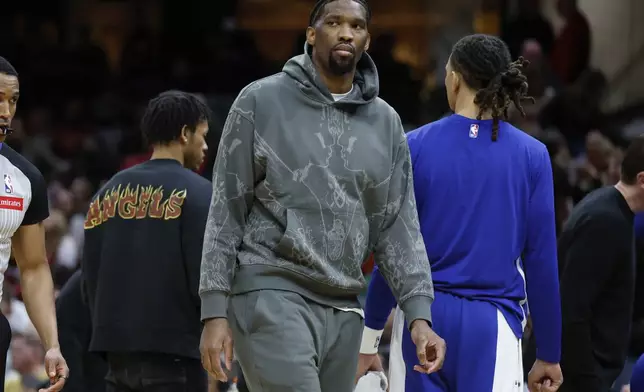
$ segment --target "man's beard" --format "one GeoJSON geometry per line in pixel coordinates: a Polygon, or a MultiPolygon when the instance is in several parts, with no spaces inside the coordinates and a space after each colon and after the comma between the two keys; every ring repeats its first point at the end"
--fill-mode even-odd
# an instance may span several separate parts
{"type": "Polygon", "coordinates": [[[344,75],[350,73],[354,71],[356,62],[355,59],[355,55],[352,57],[343,61],[338,61],[334,58],[333,53],[330,53],[328,61],[329,67],[329,71],[334,74],[339,76],[344,75]]]}

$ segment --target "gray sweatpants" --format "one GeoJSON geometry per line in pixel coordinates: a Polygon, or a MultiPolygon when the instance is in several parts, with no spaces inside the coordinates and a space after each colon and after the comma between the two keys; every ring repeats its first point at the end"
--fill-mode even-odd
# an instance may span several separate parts
{"type": "Polygon", "coordinates": [[[250,392],[353,392],[363,321],[359,314],[339,310],[313,302],[294,292],[274,290],[260,290],[230,297],[228,317],[234,340],[236,357],[241,365],[250,392]]]}

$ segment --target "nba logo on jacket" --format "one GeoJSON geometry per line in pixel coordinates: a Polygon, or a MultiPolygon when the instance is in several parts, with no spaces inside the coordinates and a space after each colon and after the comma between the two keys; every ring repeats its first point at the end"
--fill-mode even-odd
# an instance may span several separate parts
{"type": "Polygon", "coordinates": [[[12,181],[11,176],[7,174],[4,174],[4,185],[5,193],[10,194],[14,193],[14,189],[12,181]]]}
{"type": "Polygon", "coordinates": [[[477,138],[478,136],[479,128],[478,124],[471,124],[469,133],[469,137],[472,138],[477,138]]]}

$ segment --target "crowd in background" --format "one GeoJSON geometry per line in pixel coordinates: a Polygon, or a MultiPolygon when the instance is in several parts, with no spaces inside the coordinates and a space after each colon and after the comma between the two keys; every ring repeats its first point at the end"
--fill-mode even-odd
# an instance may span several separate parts
{"type": "MultiPolygon", "coordinates": [[[[63,41],[58,23],[16,15],[6,37],[0,38],[0,53],[16,67],[20,75],[21,98],[13,126],[15,131],[6,142],[40,168],[48,183],[51,216],[45,221],[47,252],[58,290],[78,267],[83,243],[83,223],[89,201],[102,182],[117,171],[147,159],[149,154],[143,144],[138,127],[140,115],[148,99],[160,92],[172,88],[201,93],[213,110],[214,117],[209,138],[210,152],[202,170],[204,176],[209,176],[221,129],[230,104],[240,89],[250,82],[280,70],[281,64],[268,63],[262,59],[248,34],[242,31],[227,32],[211,40],[196,41],[188,46],[168,44],[160,37],[141,29],[133,34],[116,67],[110,65],[103,50],[91,42],[88,34],[73,42],[63,41]]],[[[523,56],[531,62],[528,75],[533,103],[524,103],[525,117],[515,111],[509,113],[511,122],[544,142],[550,151],[553,164],[557,221],[559,226],[564,222],[573,205],[593,189],[618,182],[622,149],[627,142],[622,131],[630,119],[602,112],[601,103],[608,83],[602,73],[589,67],[591,34],[588,23],[571,1],[561,0],[559,10],[567,22],[558,34],[539,10],[537,1],[525,0],[517,17],[503,26],[502,33],[514,56],[523,56]]],[[[381,96],[395,108],[409,129],[439,118],[449,112],[443,86],[437,86],[431,91],[424,91],[421,82],[413,79],[409,67],[396,61],[392,55],[396,37],[388,33],[375,37],[371,54],[379,69],[381,96]]],[[[27,391],[27,379],[41,376],[44,353],[22,303],[17,269],[13,266],[6,272],[2,311],[7,316],[14,334],[10,356],[10,371],[7,377],[7,391],[27,391]]],[[[301,52],[303,43],[302,39],[292,43],[295,55],[301,52]]]]}

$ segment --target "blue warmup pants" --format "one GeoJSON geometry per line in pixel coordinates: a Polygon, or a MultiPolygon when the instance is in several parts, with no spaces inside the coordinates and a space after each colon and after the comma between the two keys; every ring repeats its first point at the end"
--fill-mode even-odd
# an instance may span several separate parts
{"type": "Polygon", "coordinates": [[[446,359],[442,370],[434,374],[426,375],[413,370],[414,365],[418,364],[415,345],[413,343],[401,310],[397,307],[394,322],[390,352],[389,370],[390,392],[524,392],[523,372],[521,342],[514,334],[502,313],[492,303],[481,301],[473,301],[436,291],[432,308],[433,330],[446,341],[447,347],[446,359]]]}

